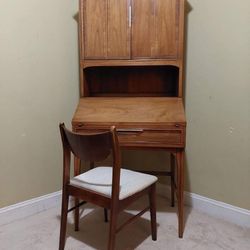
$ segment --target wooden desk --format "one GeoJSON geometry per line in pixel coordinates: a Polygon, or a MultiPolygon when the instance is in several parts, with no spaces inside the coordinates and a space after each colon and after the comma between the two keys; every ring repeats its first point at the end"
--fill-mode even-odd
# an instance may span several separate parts
{"type": "Polygon", "coordinates": [[[73,130],[77,132],[86,131],[90,132],[95,131],[102,131],[110,128],[110,126],[115,125],[118,132],[118,137],[121,147],[132,149],[161,149],[169,152],[175,157],[177,181],[176,185],[172,184],[175,187],[178,201],[178,223],[179,237],[183,237],[183,199],[184,177],[184,156],[185,142],[186,122],[182,99],[177,97],[83,97],[80,101],[73,118],[72,123],[73,130]]]}

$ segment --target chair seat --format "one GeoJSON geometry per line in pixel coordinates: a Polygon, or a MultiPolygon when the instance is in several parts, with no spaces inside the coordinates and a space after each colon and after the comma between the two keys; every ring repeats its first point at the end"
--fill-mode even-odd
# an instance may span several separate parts
{"type": "MultiPolygon", "coordinates": [[[[103,167],[97,167],[77,176],[73,177],[70,181],[71,185],[89,190],[103,195],[111,198],[112,182],[112,174],[113,168],[111,167],[101,166],[103,167]]],[[[119,199],[122,200],[146,188],[157,181],[157,177],[152,175],[141,173],[125,169],[121,169],[120,176],[120,188],[119,199]]]]}

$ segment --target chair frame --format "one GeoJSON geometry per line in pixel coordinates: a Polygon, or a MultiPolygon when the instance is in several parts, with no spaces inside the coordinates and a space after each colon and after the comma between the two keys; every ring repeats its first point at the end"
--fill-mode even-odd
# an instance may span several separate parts
{"type": "MultiPolygon", "coordinates": [[[[75,133],[68,130],[63,123],[59,125],[63,147],[63,181],[62,196],[61,219],[60,231],[59,250],[63,250],[65,245],[66,237],[67,214],[75,208],[76,208],[75,221],[75,229],[78,230],[79,220],[79,199],[85,202],[81,203],[89,202],[96,205],[110,210],[110,220],[108,246],[108,250],[115,250],[115,236],[122,228],[136,219],[150,209],[151,225],[151,230],[152,240],[157,240],[156,217],[156,199],[155,195],[156,191],[156,183],[152,184],[143,190],[132,195],[122,200],[119,200],[120,172],[121,166],[120,149],[115,127],[113,126],[106,132],[89,134],[85,133],[75,133]],[[105,159],[111,152],[113,157],[112,184],[112,191],[111,198],[92,191],[71,185],[70,184],[70,171],[71,151],[79,163],[82,160],[88,160],[91,162],[99,161],[105,159]],[[120,212],[137,199],[146,194],[149,196],[149,205],[144,209],[117,228],[117,219],[120,212]],[[75,197],[77,206],[72,209],[68,210],[69,196],[75,197]],[[104,150],[102,152],[100,145],[102,141],[104,150]],[[89,148],[91,150],[85,150],[89,148]]],[[[107,215],[105,212],[105,220],[107,215]]]]}

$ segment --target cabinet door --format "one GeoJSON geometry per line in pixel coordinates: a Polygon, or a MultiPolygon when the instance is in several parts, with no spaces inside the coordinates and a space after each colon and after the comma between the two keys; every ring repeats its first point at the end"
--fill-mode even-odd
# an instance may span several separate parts
{"type": "Polygon", "coordinates": [[[108,38],[108,59],[117,58],[123,58],[130,59],[130,35],[129,12],[130,0],[108,0],[108,38]]]}
{"type": "Polygon", "coordinates": [[[84,45],[84,59],[97,59],[128,58],[130,57],[130,32],[128,16],[129,8],[129,0],[84,0],[83,15],[84,25],[81,38],[84,45]]]}
{"type": "Polygon", "coordinates": [[[178,12],[179,3],[178,5],[179,0],[155,0],[155,44],[154,57],[158,58],[162,57],[175,58],[177,57],[178,31],[178,16],[179,10],[178,12]]]}
{"type": "Polygon", "coordinates": [[[177,50],[178,18],[178,14],[177,9],[179,0],[133,0],[132,37],[132,58],[177,58],[177,50]]]}
{"type": "Polygon", "coordinates": [[[84,49],[84,58],[95,59],[107,58],[107,0],[83,0],[84,5],[82,10],[83,20],[84,23],[83,26],[82,36],[81,36],[84,49]]]}
{"type": "Polygon", "coordinates": [[[155,35],[154,20],[155,11],[154,10],[154,0],[133,0],[132,5],[132,58],[143,58],[152,57],[154,48],[154,39],[155,35]]]}

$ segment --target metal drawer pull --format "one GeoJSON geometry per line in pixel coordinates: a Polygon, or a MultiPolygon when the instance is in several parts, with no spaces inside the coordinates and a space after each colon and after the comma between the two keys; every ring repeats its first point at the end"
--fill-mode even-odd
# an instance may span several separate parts
{"type": "Polygon", "coordinates": [[[131,128],[124,129],[120,128],[121,129],[116,129],[117,132],[126,132],[124,133],[129,132],[138,132],[136,133],[140,132],[143,132],[143,129],[137,128],[133,128],[129,129],[131,128]]]}
{"type": "Polygon", "coordinates": [[[132,8],[130,4],[129,6],[128,18],[129,20],[129,28],[131,28],[132,24],[132,8]]]}

